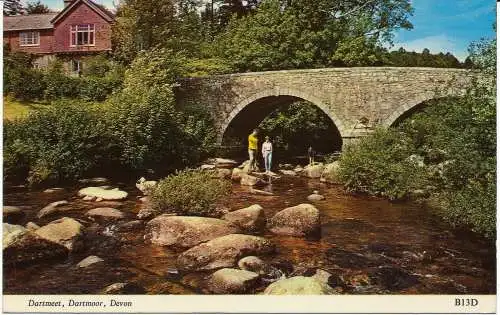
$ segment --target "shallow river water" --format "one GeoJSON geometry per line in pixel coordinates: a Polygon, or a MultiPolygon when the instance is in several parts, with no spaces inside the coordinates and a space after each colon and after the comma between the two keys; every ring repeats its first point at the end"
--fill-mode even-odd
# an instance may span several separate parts
{"type": "MultiPolygon", "coordinates": [[[[321,238],[315,239],[277,236],[267,232],[261,233],[277,245],[277,253],[261,258],[279,269],[288,276],[313,274],[317,268],[333,273],[330,284],[337,287],[338,292],[345,294],[494,294],[496,290],[496,253],[494,243],[472,233],[454,230],[420,204],[408,203],[392,203],[383,199],[346,194],[340,186],[327,185],[311,179],[284,177],[266,187],[275,196],[263,196],[250,193],[249,189],[233,183],[233,192],[227,203],[234,210],[260,203],[269,219],[275,213],[287,207],[308,202],[306,198],[315,189],[327,198],[314,204],[321,212],[321,238]]],[[[92,220],[84,216],[87,210],[97,207],[111,206],[126,213],[128,221],[135,220],[140,207],[138,192],[134,185],[116,185],[129,192],[128,200],[119,203],[85,202],[75,195],[80,186],[52,193],[7,187],[4,193],[4,205],[24,207],[26,216],[16,222],[23,225],[30,221],[42,225],[63,216],[76,218],[86,226],[85,249],[62,260],[46,261],[27,266],[4,266],[3,294],[99,294],[106,286],[119,282],[131,283],[130,293],[159,294],[207,294],[205,282],[210,273],[202,272],[178,274],[174,261],[182,250],[152,245],[144,240],[144,227],[133,231],[121,231],[116,228],[120,222],[92,220]],[[64,199],[69,201],[71,210],[38,220],[35,214],[48,203],[64,199]],[[77,268],[76,263],[90,255],[96,255],[104,259],[104,263],[96,264],[86,268],[77,268]]],[[[256,287],[254,293],[261,293],[266,286],[256,287]]]]}

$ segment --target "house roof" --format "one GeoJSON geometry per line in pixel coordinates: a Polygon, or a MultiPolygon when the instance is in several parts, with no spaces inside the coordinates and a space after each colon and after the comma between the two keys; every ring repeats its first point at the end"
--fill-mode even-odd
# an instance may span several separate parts
{"type": "Polygon", "coordinates": [[[71,4],[67,6],[55,16],[52,18],[50,22],[54,24],[67,14],[69,12],[80,3],[84,3],[90,7],[93,10],[107,21],[111,23],[112,22],[114,21],[114,15],[102,6],[97,4],[90,0],[74,0],[71,4]]]}
{"type": "Polygon", "coordinates": [[[33,29],[52,29],[53,25],[50,21],[59,13],[47,13],[45,14],[33,14],[27,15],[5,16],[3,17],[4,27],[4,31],[28,30],[33,29]]]}

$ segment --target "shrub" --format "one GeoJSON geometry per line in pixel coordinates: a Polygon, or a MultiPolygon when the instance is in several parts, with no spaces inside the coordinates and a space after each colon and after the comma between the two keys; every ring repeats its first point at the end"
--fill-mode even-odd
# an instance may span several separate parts
{"type": "Polygon", "coordinates": [[[340,166],[339,175],[347,190],[351,191],[364,192],[376,195],[385,196],[391,199],[401,199],[407,196],[410,191],[417,189],[423,186],[425,182],[425,173],[423,168],[419,167],[415,161],[410,158],[413,147],[410,141],[400,132],[393,130],[389,130],[379,129],[372,135],[362,139],[356,144],[347,147],[340,159],[340,166]]]}
{"type": "Polygon", "coordinates": [[[169,176],[159,182],[157,186],[151,194],[151,198],[154,210],[162,212],[173,212],[184,215],[209,216],[217,216],[216,209],[217,201],[229,194],[231,189],[231,185],[229,181],[214,177],[212,173],[208,172],[189,170],[185,170],[169,176]]]}
{"type": "Polygon", "coordinates": [[[4,169],[6,178],[13,178],[21,176],[28,176],[28,182],[33,185],[45,182],[53,182],[65,179],[75,179],[98,167],[105,159],[113,159],[109,154],[109,146],[112,142],[107,135],[105,125],[93,111],[89,105],[78,102],[58,102],[46,109],[30,114],[26,119],[13,121],[5,124],[4,135],[5,164],[4,169]]]}
{"type": "Polygon", "coordinates": [[[32,68],[32,57],[23,53],[14,53],[6,52],[4,60],[4,71],[3,75],[4,81],[4,93],[12,94],[15,97],[22,100],[30,100],[43,98],[45,86],[45,83],[43,79],[43,73],[32,68]]]}

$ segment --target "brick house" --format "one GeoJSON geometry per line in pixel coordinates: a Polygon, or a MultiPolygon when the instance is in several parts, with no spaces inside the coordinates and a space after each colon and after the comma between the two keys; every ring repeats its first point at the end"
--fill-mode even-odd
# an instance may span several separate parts
{"type": "Polygon", "coordinates": [[[36,56],[33,63],[35,68],[45,68],[54,57],[62,58],[65,64],[65,68],[71,73],[75,74],[79,73],[83,65],[81,60],[83,56],[104,52],[111,51],[111,27],[114,21],[113,14],[101,6],[90,0],[64,0],[65,7],[62,11],[53,13],[10,16],[4,16],[4,29],[3,36],[4,44],[9,45],[11,51],[18,51],[32,54],[36,56]]]}

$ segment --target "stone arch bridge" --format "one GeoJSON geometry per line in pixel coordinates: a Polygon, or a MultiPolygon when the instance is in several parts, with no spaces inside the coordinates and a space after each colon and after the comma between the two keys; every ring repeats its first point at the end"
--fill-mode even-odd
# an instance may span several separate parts
{"type": "Polygon", "coordinates": [[[378,125],[389,127],[425,101],[441,97],[462,95],[471,81],[471,73],[466,70],[458,69],[427,68],[373,67],[359,67],[357,68],[334,68],[243,73],[183,79],[176,90],[176,97],[179,105],[194,103],[208,106],[214,118],[218,134],[218,142],[221,143],[229,127],[239,129],[242,134],[246,134],[279,106],[298,100],[306,100],[317,106],[331,119],[344,143],[368,134],[378,125]]]}

